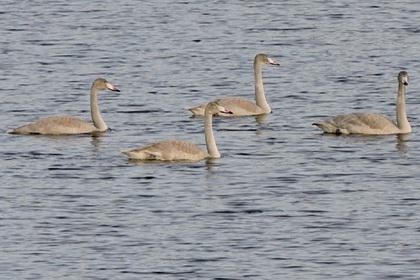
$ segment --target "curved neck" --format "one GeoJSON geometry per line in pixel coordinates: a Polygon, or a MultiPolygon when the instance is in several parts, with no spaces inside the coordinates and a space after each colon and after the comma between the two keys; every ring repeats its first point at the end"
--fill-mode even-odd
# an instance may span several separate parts
{"type": "Polygon", "coordinates": [[[397,125],[401,132],[406,133],[411,132],[411,127],[409,123],[407,118],[406,111],[405,98],[406,86],[401,83],[400,82],[398,87],[397,108],[397,125]]]}
{"type": "Polygon", "coordinates": [[[220,154],[217,147],[215,139],[213,134],[212,123],[212,118],[213,118],[212,114],[206,111],[205,114],[205,139],[208,153],[210,158],[220,158],[220,154]]]}
{"type": "Polygon", "coordinates": [[[108,127],[107,126],[102,117],[99,108],[97,98],[98,93],[96,88],[92,84],[90,97],[91,115],[94,126],[100,131],[106,131],[108,127]]]}
{"type": "Polygon", "coordinates": [[[262,63],[256,58],[254,61],[254,67],[255,87],[255,91],[256,105],[262,109],[265,113],[270,113],[271,109],[267,101],[265,96],[263,83],[262,76],[262,63]]]}

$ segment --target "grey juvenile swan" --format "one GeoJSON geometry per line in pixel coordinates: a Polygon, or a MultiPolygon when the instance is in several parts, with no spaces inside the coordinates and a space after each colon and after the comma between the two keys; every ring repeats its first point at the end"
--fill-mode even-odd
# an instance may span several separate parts
{"type": "MultiPolygon", "coordinates": [[[[227,109],[233,113],[229,115],[223,114],[218,115],[225,116],[247,116],[264,114],[271,113],[271,109],[267,101],[265,96],[263,83],[262,76],[262,67],[264,64],[279,65],[275,60],[269,57],[265,54],[256,54],[254,61],[255,91],[255,95],[256,103],[242,98],[236,97],[227,97],[219,99],[219,104],[227,109]]],[[[206,105],[207,104],[203,104],[189,109],[194,116],[203,116],[206,105]]]]}
{"type": "Polygon", "coordinates": [[[150,160],[173,161],[185,160],[190,161],[196,161],[208,158],[220,158],[220,154],[217,147],[213,133],[212,122],[213,115],[220,113],[230,114],[230,111],[219,105],[217,101],[208,104],[205,109],[205,139],[207,147],[207,151],[201,149],[196,145],[190,142],[175,140],[171,140],[163,141],[149,145],[145,147],[129,150],[122,150],[121,152],[126,155],[131,159],[140,160],[150,160]]]}
{"type": "Polygon", "coordinates": [[[398,93],[396,111],[397,119],[396,123],[385,116],[371,113],[356,113],[343,115],[339,115],[325,121],[313,124],[322,129],[325,133],[346,134],[359,134],[374,135],[397,134],[410,133],[412,130],[406,114],[405,95],[409,79],[408,75],[406,71],[401,71],[398,76],[398,93]]]}
{"type": "Polygon", "coordinates": [[[81,119],[69,116],[55,116],[42,118],[35,122],[16,128],[9,132],[12,134],[33,134],[56,135],[80,134],[106,131],[108,128],[100,113],[97,100],[98,90],[103,90],[107,89],[119,92],[120,90],[104,79],[98,78],[93,83],[91,87],[90,96],[91,117],[92,117],[93,124],[86,122],[81,119]]]}

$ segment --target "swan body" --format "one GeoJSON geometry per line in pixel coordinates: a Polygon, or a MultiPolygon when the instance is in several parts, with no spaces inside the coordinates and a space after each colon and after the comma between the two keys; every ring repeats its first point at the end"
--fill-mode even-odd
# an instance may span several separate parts
{"type": "Polygon", "coordinates": [[[123,151],[121,151],[131,159],[144,160],[157,160],[170,161],[187,160],[196,161],[204,159],[210,156],[207,151],[201,149],[196,145],[192,143],[186,141],[174,140],[168,140],[152,144],[141,148],[123,151]]]}
{"type": "Polygon", "coordinates": [[[87,134],[85,133],[103,132],[107,130],[108,128],[101,115],[97,101],[98,90],[102,90],[107,89],[119,92],[120,90],[108,82],[104,79],[98,78],[92,84],[90,97],[91,101],[91,113],[93,124],[87,122],[79,118],[68,116],[55,116],[42,118],[35,122],[16,128],[9,132],[12,134],[31,134],[54,135],[87,134]]]}
{"type": "Polygon", "coordinates": [[[369,113],[352,113],[354,114],[339,115],[333,118],[327,120],[323,122],[314,124],[322,129],[325,133],[346,134],[372,134],[376,135],[385,134],[395,134],[400,133],[400,129],[399,129],[394,122],[385,116],[377,114],[369,113]]]}
{"type": "Polygon", "coordinates": [[[213,115],[220,113],[229,114],[229,111],[225,108],[219,105],[217,101],[216,102],[212,102],[207,105],[205,111],[205,136],[207,151],[200,148],[196,145],[187,141],[171,140],[163,141],[140,148],[120,151],[131,159],[140,160],[180,161],[182,160],[193,161],[197,161],[209,158],[221,158],[215,141],[212,128],[212,121],[213,115]]]}
{"type": "Polygon", "coordinates": [[[390,134],[411,133],[411,127],[406,115],[405,102],[405,97],[406,87],[408,84],[408,75],[406,71],[401,71],[398,76],[398,83],[397,114],[397,121],[396,123],[383,115],[371,113],[357,113],[341,115],[336,116],[325,121],[312,124],[317,126],[326,133],[345,134],[385,135],[390,134]]]}
{"type": "Polygon", "coordinates": [[[97,128],[91,124],[86,122],[81,119],[69,116],[55,116],[43,118],[37,121],[15,129],[9,133],[16,134],[32,134],[55,135],[71,134],[86,133],[90,133],[93,131],[97,130],[97,128]]]}
{"type": "MultiPolygon", "coordinates": [[[[231,110],[234,114],[227,114],[219,113],[216,115],[225,116],[248,116],[264,114],[270,112],[267,112],[253,102],[239,97],[227,97],[225,98],[221,98],[219,102],[223,107],[228,108],[233,108],[231,110]]],[[[188,109],[193,113],[194,116],[204,116],[204,109],[207,104],[203,104],[200,106],[188,109]]]]}
{"type": "MultiPolygon", "coordinates": [[[[265,54],[257,54],[254,59],[255,92],[256,102],[250,101],[246,99],[238,97],[229,97],[218,99],[218,103],[222,106],[228,109],[233,114],[226,114],[220,113],[217,115],[224,116],[246,116],[259,115],[264,114],[271,113],[271,108],[268,103],[265,96],[263,83],[262,76],[262,67],[264,64],[279,65],[275,60],[269,57],[265,54]]],[[[189,109],[194,116],[203,116],[207,103],[194,107],[189,109]]]]}

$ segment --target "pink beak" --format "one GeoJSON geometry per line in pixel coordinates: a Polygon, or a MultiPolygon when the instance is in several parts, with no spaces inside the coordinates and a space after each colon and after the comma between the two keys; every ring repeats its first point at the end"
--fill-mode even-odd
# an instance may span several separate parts
{"type": "Polygon", "coordinates": [[[227,114],[233,114],[233,112],[225,108],[223,111],[219,111],[222,113],[227,114]]]}
{"type": "Polygon", "coordinates": [[[106,86],[109,90],[119,92],[121,91],[116,87],[113,85],[109,83],[106,83],[106,86]]]}
{"type": "Polygon", "coordinates": [[[274,65],[280,65],[277,61],[271,58],[268,58],[268,60],[269,64],[274,65]]]}

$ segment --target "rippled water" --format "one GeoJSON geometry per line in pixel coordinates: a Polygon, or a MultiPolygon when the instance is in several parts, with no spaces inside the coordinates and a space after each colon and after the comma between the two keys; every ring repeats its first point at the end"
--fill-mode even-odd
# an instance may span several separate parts
{"type": "Polygon", "coordinates": [[[1,144],[0,233],[0,279],[420,279],[420,172],[419,104],[420,2],[412,1],[297,1],[2,1],[0,14],[0,97],[1,144]],[[190,163],[133,163],[122,156],[118,150],[170,138],[190,140],[204,146],[202,119],[190,118],[186,108],[223,95],[253,97],[252,59],[258,52],[265,52],[279,60],[281,67],[264,67],[265,90],[274,113],[263,119],[248,118],[220,119],[215,120],[216,139],[223,157],[214,161],[190,163]],[[407,97],[409,118],[414,131],[406,140],[395,137],[343,137],[323,135],[311,123],[328,116],[351,111],[372,111],[394,116],[397,73],[405,68],[411,77],[407,97]],[[62,114],[90,117],[88,91],[92,80],[100,76],[121,87],[121,94],[105,93],[99,97],[104,118],[112,130],[101,137],[80,136],[56,137],[8,135],[7,130],[47,115],[62,114]]]}

